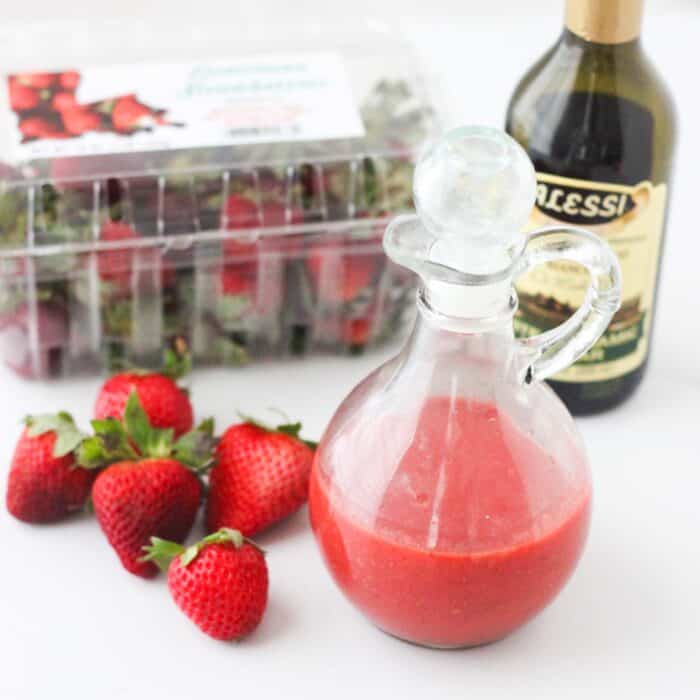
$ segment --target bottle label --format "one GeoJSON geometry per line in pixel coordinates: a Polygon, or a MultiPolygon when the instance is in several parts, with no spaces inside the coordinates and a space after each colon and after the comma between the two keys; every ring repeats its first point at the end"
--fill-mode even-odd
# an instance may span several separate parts
{"type": "MultiPolygon", "coordinates": [[[[592,349],[575,364],[555,377],[557,381],[577,383],[603,381],[623,376],[640,366],[647,355],[664,222],[667,188],[665,184],[654,185],[648,181],[631,186],[586,181],[538,173],[537,199],[529,224],[529,230],[557,224],[575,225],[591,230],[609,243],[618,257],[622,271],[622,304],[605,333],[592,349]]],[[[533,336],[560,324],[573,314],[582,302],[589,284],[589,275],[584,268],[573,262],[557,261],[536,268],[521,278],[517,285],[520,303],[515,321],[516,333],[521,337],[533,336]]]]}
{"type": "Polygon", "coordinates": [[[75,66],[60,72],[25,73],[5,75],[6,97],[0,96],[0,140],[9,139],[15,162],[39,159],[262,143],[303,142],[363,137],[366,131],[353,92],[351,77],[340,54],[324,51],[244,56],[195,62],[124,65],[75,66]]]}

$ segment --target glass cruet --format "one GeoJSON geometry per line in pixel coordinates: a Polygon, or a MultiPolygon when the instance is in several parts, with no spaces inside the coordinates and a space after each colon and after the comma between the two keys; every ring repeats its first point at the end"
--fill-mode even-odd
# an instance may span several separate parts
{"type": "Polygon", "coordinates": [[[364,379],[339,406],[318,447],[311,478],[310,511],[312,526],[327,567],[346,597],[381,630],[414,643],[441,648],[472,646],[498,640],[526,622],[548,604],[571,576],[584,546],[590,514],[591,488],[587,459],[572,418],[558,398],[541,380],[563,369],[584,354],[600,336],[620,303],[620,272],[616,258],[606,243],[587,231],[565,227],[521,233],[535,199],[536,180],[532,165],[518,143],[497,129],[465,127],[450,132],[426,150],[416,167],[413,186],[418,216],[400,216],[390,223],[383,238],[386,252],[396,262],[417,272],[420,278],[417,321],[408,342],[398,355],[364,379]],[[563,259],[585,265],[591,278],[584,304],[565,323],[539,336],[515,340],[511,321],[518,303],[512,281],[534,266],[563,259]]]}

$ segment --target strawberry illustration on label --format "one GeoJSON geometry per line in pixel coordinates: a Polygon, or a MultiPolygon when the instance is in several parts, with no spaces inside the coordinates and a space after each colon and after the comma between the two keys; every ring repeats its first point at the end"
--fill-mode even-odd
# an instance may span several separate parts
{"type": "Polygon", "coordinates": [[[66,110],[77,107],[77,103],[74,93],[67,91],[58,91],[53,96],[51,103],[52,108],[61,114],[66,110]]]}
{"type": "Polygon", "coordinates": [[[183,126],[167,119],[167,109],[152,107],[140,101],[135,93],[106,98],[86,104],[80,103],[76,94],[81,78],[80,72],[70,70],[59,73],[33,73],[10,75],[7,80],[10,107],[19,117],[18,126],[22,134],[22,143],[42,139],[75,138],[90,132],[108,132],[128,136],[140,131],[150,131],[159,126],[183,126]]]}
{"type": "Polygon", "coordinates": [[[40,99],[39,93],[36,89],[23,84],[15,80],[11,80],[8,86],[11,109],[16,112],[21,112],[31,110],[38,106],[40,99]]]}
{"type": "Polygon", "coordinates": [[[53,87],[57,80],[58,74],[52,73],[26,73],[14,76],[10,76],[15,78],[18,83],[35,88],[41,89],[53,87]]]}
{"type": "Polygon", "coordinates": [[[57,125],[51,121],[41,117],[29,117],[19,122],[19,128],[23,137],[23,142],[27,142],[39,139],[44,139],[49,138],[53,139],[62,138],[68,138],[71,136],[66,133],[57,125]]]}
{"type": "Polygon", "coordinates": [[[78,87],[81,77],[79,72],[73,70],[69,70],[59,74],[58,81],[61,87],[66,90],[72,91],[74,92],[78,87]]]}
{"type": "Polygon", "coordinates": [[[77,105],[61,112],[61,116],[66,132],[71,135],[78,136],[89,131],[99,131],[102,127],[102,120],[99,114],[93,111],[90,106],[85,106],[77,105]]]}
{"type": "Polygon", "coordinates": [[[131,133],[138,130],[150,129],[158,123],[157,119],[163,117],[164,110],[155,110],[141,103],[137,100],[135,95],[131,94],[117,99],[112,112],[112,123],[115,131],[122,133],[131,133]]]}

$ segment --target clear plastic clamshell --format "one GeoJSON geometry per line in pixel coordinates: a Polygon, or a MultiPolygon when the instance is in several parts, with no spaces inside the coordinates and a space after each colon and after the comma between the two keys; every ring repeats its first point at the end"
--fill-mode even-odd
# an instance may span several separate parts
{"type": "Polygon", "coordinates": [[[408,47],[389,35],[294,30],[274,39],[268,26],[263,36],[231,41],[228,28],[163,27],[155,54],[150,34],[137,26],[120,23],[99,28],[71,25],[71,42],[65,40],[66,25],[2,32],[0,106],[0,359],[23,376],[42,377],[133,365],[158,367],[165,349],[175,347],[192,355],[195,365],[235,365],[263,358],[306,354],[313,351],[358,352],[393,335],[402,326],[415,278],[387,262],[380,242],[388,216],[412,209],[411,177],[418,147],[435,132],[436,116],[418,65],[408,47]]]}

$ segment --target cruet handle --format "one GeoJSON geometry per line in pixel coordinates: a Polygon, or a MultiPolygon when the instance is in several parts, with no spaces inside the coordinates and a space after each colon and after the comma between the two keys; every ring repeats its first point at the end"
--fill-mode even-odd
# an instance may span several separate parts
{"type": "Polygon", "coordinates": [[[607,243],[597,236],[587,231],[572,227],[552,226],[529,233],[524,253],[518,263],[515,276],[521,275],[535,266],[558,260],[565,260],[578,263],[586,268],[590,275],[590,283],[583,302],[578,310],[568,319],[557,327],[536,336],[517,340],[528,363],[523,377],[526,383],[545,379],[559,372],[572,364],[589,350],[604,332],[621,303],[621,272],[617,258],[607,243]]]}

